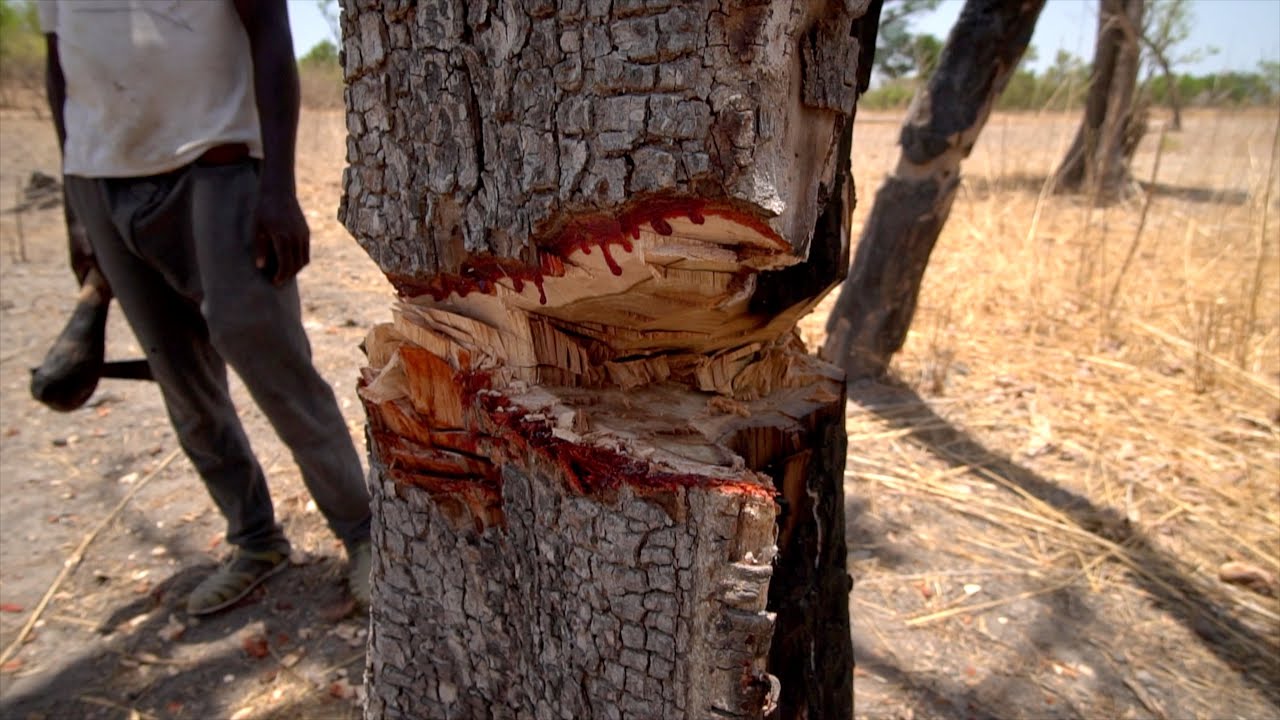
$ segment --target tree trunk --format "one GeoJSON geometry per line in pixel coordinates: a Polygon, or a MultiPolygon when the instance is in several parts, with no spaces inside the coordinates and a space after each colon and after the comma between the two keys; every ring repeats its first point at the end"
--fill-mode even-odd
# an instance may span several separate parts
{"type": "Polygon", "coordinates": [[[879,3],[627,0],[422,3],[352,0],[342,14],[349,137],[341,219],[400,291],[392,322],[370,331],[359,389],[368,414],[375,553],[367,717],[757,718],[850,717],[852,669],[842,491],[844,378],[840,370],[806,354],[793,326],[839,279],[846,265],[853,190],[849,161],[854,104],[868,77],[879,3]]]}
{"type": "Polygon", "coordinates": [[[1061,192],[1088,192],[1095,201],[1106,201],[1122,193],[1129,182],[1128,165],[1144,127],[1144,121],[1136,106],[1136,90],[1140,56],[1138,29],[1142,27],[1143,0],[1100,0],[1098,29],[1090,88],[1086,100],[1085,114],[1076,136],[1055,176],[1055,188],[1061,192]]]}
{"type": "Polygon", "coordinates": [[[960,167],[977,140],[1000,93],[1009,80],[1029,42],[1044,0],[968,0],[946,43],[937,68],[925,89],[914,99],[901,133],[902,151],[894,173],[879,190],[859,242],[853,266],[828,320],[824,358],[843,366],[851,379],[881,375],[905,340],[912,319],[926,264],[946,220],[960,180],[960,167]]]}
{"type": "Polygon", "coordinates": [[[1182,102],[1177,76],[1168,62],[1163,56],[1157,53],[1153,53],[1161,69],[1166,81],[1167,93],[1172,115],[1169,130],[1177,132],[1182,130],[1182,118],[1181,114],[1182,102]]]}

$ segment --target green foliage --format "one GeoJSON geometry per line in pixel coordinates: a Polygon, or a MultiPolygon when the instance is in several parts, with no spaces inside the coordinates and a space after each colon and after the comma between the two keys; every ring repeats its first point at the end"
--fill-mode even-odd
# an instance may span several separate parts
{"type": "Polygon", "coordinates": [[[306,106],[319,108],[343,108],[343,73],[338,58],[338,49],[331,40],[321,40],[298,60],[299,76],[301,85],[302,101],[306,106]]]}
{"type": "Polygon", "coordinates": [[[1003,110],[1025,109],[1037,108],[1043,105],[1050,92],[1042,81],[1033,72],[1019,69],[1014,72],[1004,90],[996,101],[996,108],[1003,110]]]}
{"type": "Polygon", "coordinates": [[[1147,7],[1143,20],[1141,39],[1146,52],[1146,62],[1152,71],[1166,66],[1170,68],[1197,62],[1206,57],[1217,53],[1216,48],[1209,47],[1199,48],[1178,52],[1179,47],[1189,39],[1191,33],[1192,19],[1187,0],[1153,0],[1147,7]]]}
{"type": "MultiPolygon", "coordinates": [[[[1082,108],[1088,86],[1089,66],[1066,52],[1059,52],[1054,63],[1041,74],[1022,68],[1014,72],[997,102],[997,109],[1007,111],[1065,111],[1082,108]]],[[[1273,104],[1280,99],[1280,63],[1260,63],[1259,72],[1227,72],[1204,75],[1175,75],[1184,106],[1193,107],[1249,106],[1273,104]]],[[[922,80],[901,78],[885,81],[862,96],[859,106],[871,110],[903,109],[909,104],[922,80]]],[[[1158,104],[1166,102],[1168,95],[1168,80],[1163,75],[1151,79],[1146,90],[1151,101],[1158,104]]]]}
{"type": "Polygon", "coordinates": [[[1273,96],[1280,96],[1280,61],[1260,61],[1258,67],[1259,73],[1265,81],[1273,96]]]}
{"type": "Polygon", "coordinates": [[[320,68],[337,67],[338,63],[338,49],[332,41],[327,39],[319,42],[315,45],[304,55],[298,60],[301,67],[316,67],[320,68]]]}
{"type": "Polygon", "coordinates": [[[877,38],[874,69],[887,80],[893,80],[911,75],[922,75],[919,64],[921,48],[917,46],[917,36],[908,31],[908,21],[911,16],[936,9],[941,0],[888,0],[883,8],[877,38]]]}
{"type": "Polygon", "coordinates": [[[38,24],[38,12],[34,3],[0,0],[0,104],[8,105],[19,99],[11,95],[10,90],[21,89],[37,90],[42,87],[45,61],[45,41],[38,24]]]}
{"type": "MultiPolygon", "coordinates": [[[[1201,76],[1178,74],[1175,69],[1218,52],[1212,47],[1185,49],[1194,22],[1189,0],[1150,0],[1141,31],[1148,78],[1144,88],[1148,101],[1163,105],[1171,100],[1170,86],[1173,82],[1184,106],[1256,105],[1273,103],[1280,98],[1280,62],[1261,62],[1257,72],[1226,72],[1201,76]]],[[[879,83],[861,98],[860,106],[874,110],[905,108],[936,67],[943,48],[942,42],[928,34],[911,34],[907,25],[910,17],[935,10],[940,0],[886,0],[881,17],[875,64],[879,83]]],[[[1057,52],[1051,65],[1040,74],[1026,67],[1036,59],[1035,47],[1028,47],[1019,69],[1011,76],[996,105],[999,110],[1065,111],[1082,107],[1089,86],[1090,66],[1064,49],[1057,52]]]]}
{"type": "Polygon", "coordinates": [[[919,78],[928,78],[936,68],[943,48],[943,42],[936,37],[927,33],[913,36],[911,46],[914,67],[919,78]]]}
{"type": "Polygon", "coordinates": [[[858,102],[858,107],[870,110],[885,110],[905,108],[910,103],[917,89],[917,81],[910,79],[899,78],[886,81],[862,95],[858,102]]]}
{"type": "Polygon", "coordinates": [[[0,0],[0,62],[44,61],[44,39],[39,27],[37,9],[34,3],[26,2],[13,2],[9,0],[0,0]]]}
{"type": "MultiPolygon", "coordinates": [[[[1233,106],[1270,104],[1280,97],[1280,83],[1272,84],[1265,73],[1226,72],[1199,76],[1187,75],[1176,75],[1178,92],[1184,103],[1190,106],[1233,106]]],[[[1145,91],[1154,103],[1165,103],[1170,95],[1168,78],[1162,76],[1151,79],[1145,91]]]]}

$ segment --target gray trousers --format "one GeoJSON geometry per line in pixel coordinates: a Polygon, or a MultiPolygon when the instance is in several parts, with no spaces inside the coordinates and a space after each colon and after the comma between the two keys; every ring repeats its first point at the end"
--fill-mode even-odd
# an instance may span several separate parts
{"type": "Polygon", "coordinates": [[[227,542],[252,550],[283,547],[286,542],[275,517],[264,473],[252,451],[228,392],[226,364],[230,363],[290,451],[315,502],[337,536],[350,546],[369,537],[370,506],[359,460],[331,388],[312,366],[310,345],[303,328],[296,281],[278,289],[253,265],[251,224],[259,187],[256,160],[220,166],[193,165],[158,176],[121,179],[66,177],[67,198],[86,229],[99,264],[145,353],[181,444],[227,521],[227,542]]]}

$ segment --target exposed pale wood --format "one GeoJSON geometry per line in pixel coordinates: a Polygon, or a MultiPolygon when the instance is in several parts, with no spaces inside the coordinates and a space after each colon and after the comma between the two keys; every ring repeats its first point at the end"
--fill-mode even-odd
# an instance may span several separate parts
{"type": "MultiPolygon", "coordinates": [[[[378,527],[372,665],[377,697],[370,706],[374,717],[461,715],[539,717],[567,708],[577,717],[607,717],[606,707],[618,707],[626,717],[704,717],[714,708],[725,717],[761,717],[773,688],[766,661],[775,615],[766,611],[774,546],[804,555],[796,536],[813,524],[809,495],[840,506],[839,494],[813,485],[843,459],[843,381],[828,365],[820,381],[752,400],[707,396],[661,382],[625,390],[535,386],[516,381],[502,391],[481,390],[464,409],[466,432],[439,432],[431,423],[436,398],[366,400],[373,438],[378,527]],[[536,439],[549,437],[596,452],[575,464],[536,439]],[[517,696],[479,692],[501,677],[512,686],[523,683],[517,696]],[[775,541],[775,485],[785,499],[783,535],[775,541]],[[501,661],[474,664],[494,652],[473,645],[502,641],[501,661]],[[437,696],[409,700],[402,690],[420,683],[437,696]],[[549,590],[541,576],[580,590],[565,596],[549,590]],[[584,677],[584,691],[565,695],[564,681],[584,677]],[[440,658],[440,647],[473,650],[440,658]],[[647,544],[662,531],[676,539],[647,544]],[[427,635],[432,643],[398,641],[427,635]],[[606,628],[594,625],[596,616],[609,618],[606,628]],[[521,673],[527,668],[544,668],[533,677],[521,673]],[[532,525],[517,530],[514,517],[532,525]]],[[[815,600],[847,597],[847,583],[839,593],[797,589],[789,627],[802,645],[817,628],[815,600]]],[[[843,534],[825,537],[824,567],[838,546],[838,574],[845,584],[843,534]]],[[[404,346],[381,370],[368,369],[366,377],[382,377],[406,355],[404,346]]],[[[421,390],[439,390],[446,405],[457,387],[425,382],[421,390]]],[[[779,688],[803,695],[804,678],[795,677],[779,688]]],[[[821,632],[831,632],[829,610],[822,615],[821,632]]]]}
{"type": "Polygon", "coordinates": [[[407,380],[408,394],[415,411],[421,413],[427,427],[444,430],[460,429],[464,427],[462,400],[459,389],[453,381],[454,370],[448,362],[427,350],[405,345],[398,352],[407,380]]]}

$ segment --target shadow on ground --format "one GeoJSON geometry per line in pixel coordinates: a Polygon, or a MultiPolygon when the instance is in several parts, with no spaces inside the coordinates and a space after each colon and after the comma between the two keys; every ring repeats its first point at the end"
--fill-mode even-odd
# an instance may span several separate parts
{"type": "MultiPolygon", "coordinates": [[[[905,440],[937,457],[952,468],[981,468],[986,472],[969,474],[1009,493],[1028,495],[1056,509],[1081,529],[1122,548],[1139,572],[1129,572],[1129,582],[1147,594],[1166,615],[1195,634],[1202,646],[1228,666],[1280,715],[1280,645],[1234,618],[1178,567],[1177,563],[1116,510],[1100,506],[993,451],[940,416],[915,391],[900,385],[864,382],[849,386],[849,400],[894,428],[906,431],[905,440]]],[[[1001,686],[1021,671],[1010,667],[1007,675],[993,674],[974,686],[949,677],[909,672],[893,659],[855,641],[855,657],[860,672],[869,672],[899,689],[914,702],[920,716],[950,720],[1025,717],[1028,708],[1011,688],[1007,693],[1001,686]],[[991,697],[1004,697],[1008,702],[992,703],[991,697]]],[[[1095,619],[1086,602],[1071,587],[1037,598],[1044,612],[1037,617],[1028,641],[1035,648],[1050,648],[1060,644],[1072,645],[1072,652],[1093,657],[1090,666],[1103,668],[1117,665],[1102,645],[1088,640],[1095,619]]],[[[851,553],[862,544],[876,549],[874,556],[888,568],[901,564],[901,551],[876,544],[874,536],[887,528],[860,528],[863,511],[852,497],[847,500],[851,553]]],[[[1140,692],[1122,677],[1101,677],[1098,682],[1122,692],[1140,692]]],[[[1088,717],[1088,711],[1073,710],[1065,696],[1052,717],[1088,717]]]]}
{"type": "Polygon", "coordinates": [[[183,608],[186,595],[213,567],[185,566],[144,595],[116,605],[71,658],[48,658],[43,671],[11,683],[0,705],[0,717],[18,720],[59,720],[63,718],[228,718],[247,706],[256,720],[345,720],[359,717],[358,688],[364,665],[365,621],[355,613],[339,584],[341,560],[332,558],[290,569],[267,582],[231,609],[207,619],[190,618],[183,608]]]}
{"type": "MultiPolygon", "coordinates": [[[[1251,199],[1250,193],[1243,190],[1189,186],[1182,186],[1161,182],[1135,181],[1135,185],[1157,198],[1168,198],[1203,204],[1242,206],[1247,205],[1251,199]]],[[[1014,191],[1028,192],[1038,194],[1044,190],[1051,179],[1044,175],[1015,173],[996,178],[976,177],[966,177],[964,181],[971,190],[982,195],[1014,191]]]]}

